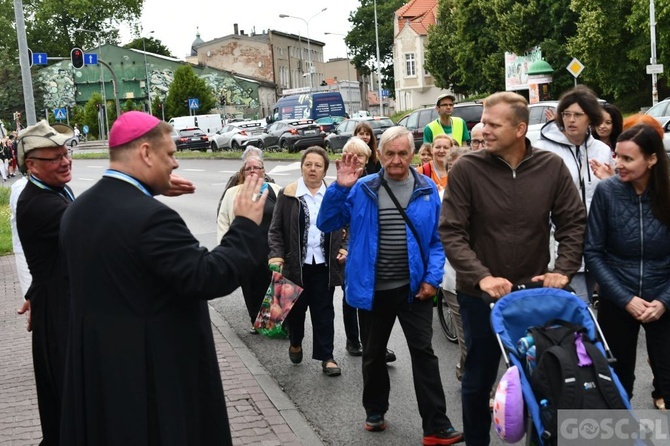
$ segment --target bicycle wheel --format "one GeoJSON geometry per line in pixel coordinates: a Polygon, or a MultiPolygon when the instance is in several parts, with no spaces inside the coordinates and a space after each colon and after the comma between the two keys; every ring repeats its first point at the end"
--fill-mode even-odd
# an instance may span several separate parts
{"type": "Polygon", "coordinates": [[[444,297],[444,290],[440,287],[438,291],[437,310],[441,328],[447,340],[453,343],[457,343],[458,339],[456,327],[451,310],[447,304],[446,300],[444,297]]]}

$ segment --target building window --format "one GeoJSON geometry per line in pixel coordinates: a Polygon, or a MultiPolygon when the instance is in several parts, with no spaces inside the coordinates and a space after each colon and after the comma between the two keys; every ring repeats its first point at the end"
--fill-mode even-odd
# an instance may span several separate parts
{"type": "Polygon", "coordinates": [[[406,72],[406,76],[416,76],[416,66],[415,57],[414,53],[406,53],[405,56],[406,72]]]}

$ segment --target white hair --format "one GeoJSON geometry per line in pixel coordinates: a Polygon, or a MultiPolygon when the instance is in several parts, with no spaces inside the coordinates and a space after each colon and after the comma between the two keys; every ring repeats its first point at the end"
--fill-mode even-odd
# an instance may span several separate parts
{"type": "Polygon", "coordinates": [[[379,144],[379,153],[383,153],[385,146],[392,141],[403,137],[407,139],[410,148],[413,153],[414,149],[414,141],[412,133],[407,128],[400,126],[395,126],[389,128],[385,130],[380,139],[379,144]]]}

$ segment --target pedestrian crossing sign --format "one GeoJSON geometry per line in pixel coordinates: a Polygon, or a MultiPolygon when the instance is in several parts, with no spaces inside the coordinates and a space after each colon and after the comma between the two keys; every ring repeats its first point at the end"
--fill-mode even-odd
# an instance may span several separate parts
{"type": "Polygon", "coordinates": [[[190,99],[189,100],[189,109],[198,109],[199,107],[199,100],[196,98],[192,98],[190,99]]]}
{"type": "Polygon", "coordinates": [[[65,120],[66,118],[66,112],[65,108],[57,108],[53,110],[55,118],[55,119],[60,121],[61,120],[65,120]]]}

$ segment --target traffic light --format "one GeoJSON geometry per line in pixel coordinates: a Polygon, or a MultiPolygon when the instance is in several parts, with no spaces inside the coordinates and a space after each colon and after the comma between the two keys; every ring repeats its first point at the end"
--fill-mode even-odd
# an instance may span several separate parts
{"type": "Polygon", "coordinates": [[[71,60],[72,66],[76,69],[81,69],[84,65],[84,55],[83,51],[79,48],[73,48],[71,51],[71,60]]]}

